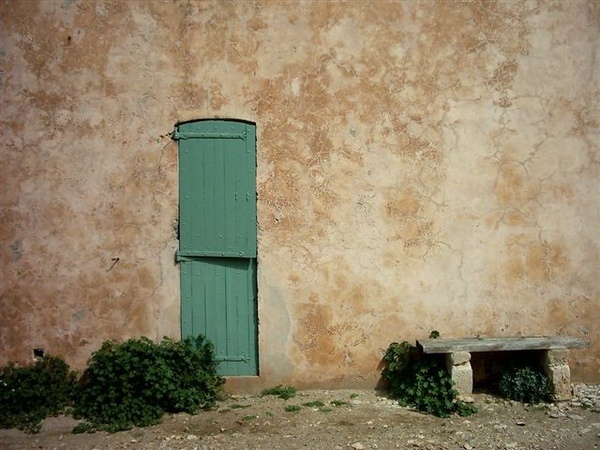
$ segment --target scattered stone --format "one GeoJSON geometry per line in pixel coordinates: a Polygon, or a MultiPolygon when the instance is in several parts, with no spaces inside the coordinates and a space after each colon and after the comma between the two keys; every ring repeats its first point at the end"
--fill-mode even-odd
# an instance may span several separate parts
{"type": "Polygon", "coordinates": [[[518,421],[516,421],[516,425],[520,426],[524,426],[527,424],[524,421],[520,420],[518,421]]]}
{"type": "Polygon", "coordinates": [[[359,442],[357,442],[350,445],[350,447],[354,450],[364,450],[364,445],[359,442]]]}
{"type": "Polygon", "coordinates": [[[552,418],[561,418],[566,416],[564,412],[556,406],[555,405],[551,405],[549,410],[548,413],[549,417],[552,418]]]}

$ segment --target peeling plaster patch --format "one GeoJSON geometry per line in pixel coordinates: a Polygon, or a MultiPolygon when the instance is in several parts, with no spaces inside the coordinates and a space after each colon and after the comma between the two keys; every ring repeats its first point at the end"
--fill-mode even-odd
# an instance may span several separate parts
{"type": "Polygon", "coordinates": [[[82,309],[78,311],[73,315],[73,321],[78,322],[79,322],[85,319],[86,315],[86,311],[82,309]]]}
{"type": "Polygon", "coordinates": [[[367,334],[360,324],[335,320],[332,314],[332,310],[329,306],[313,304],[304,306],[300,305],[298,325],[300,330],[295,335],[295,341],[302,356],[305,360],[304,364],[308,364],[316,370],[326,370],[329,365],[340,366],[351,364],[352,360],[348,357],[349,352],[360,351],[362,346],[369,340],[367,334]]]}
{"type": "Polygon", "coordinates": [[[3,84],[5,75],[6,74],[6,70],[4,65],[5,63],[4,59],[6,55],[6,51],[2,48],[0,48],[0,85],[3,84]]]}
{"type": "Polygon", "coordinates": [[[12,253],[11,258],[11,262],[15,262],[22,258],[23,243],[21,239],[14,241],[10,246],[12,253]]]}
{"type": "Polygon", "coordinates": [[[291,89],[294,96],[299,96],[300,94],[301,87],[301,83],[299,79],[298,78],[294,78],[291,82],[291,89]]]}

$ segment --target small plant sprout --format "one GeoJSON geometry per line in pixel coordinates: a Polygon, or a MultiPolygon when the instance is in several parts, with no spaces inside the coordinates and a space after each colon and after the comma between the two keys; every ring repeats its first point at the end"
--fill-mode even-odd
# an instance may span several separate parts
{"type": "Polygon", "coordinates": [[[265,396],[269,395],[276,396],[285,400],[292,398],[296,395],[296,390],[294,387],[290,386],[277,385],[277,386],[261,391],[260,396],[265,396]]]}
{"type": "Polygon", "coordinates": [[[349,402],[341,400],[334,400],[329,403],[332,405],[338,407],[346,405],[349,405],[349,402]]]}
{"type": "Polygon", "coordinates": [[[318,400],[313,401],[309,402],[303,404],[303,406],[311,408],[317,408],[325,406],[325,405],[322,401],[318,400]]]}

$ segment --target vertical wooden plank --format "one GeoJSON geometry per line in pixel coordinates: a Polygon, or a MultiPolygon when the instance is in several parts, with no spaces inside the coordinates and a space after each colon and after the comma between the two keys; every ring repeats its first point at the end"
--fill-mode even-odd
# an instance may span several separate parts
{"type": "Polygon", "coordinates": [[[181,328],[182,336],[187,336],[194,335],[193,331],[194,327],[193,320],[192,277],[192,264],[188,262],[182,262],[180,266],[181,311],[181,328]]]}

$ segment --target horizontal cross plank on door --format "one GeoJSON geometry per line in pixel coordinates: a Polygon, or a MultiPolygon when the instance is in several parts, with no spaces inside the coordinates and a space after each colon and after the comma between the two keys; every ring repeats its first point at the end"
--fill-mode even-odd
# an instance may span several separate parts
{"type": "Polygon", "coordinates": [[[218,362],[247,362],[251,359],[250,358],[249,356],[244,355],[242,356],[231,356],[219,357],[215,357],[215,361],[218,362]]]}
{"type": "Polygon", "coordinates": [[[240,139],[245,140],[247,136],[245,133],[216,133],[206,132],[174,131],[172,136],[174,140],[197,139],[240,139]]]}
{"type": "Polygon", "coordinates": [[[541,337],[512,337],[449,339],[432,339],[418,340],[417,345],[422,349],[424,353],[438,353],[436,354],[459,352],[459,351],[472,352],[510,351],[533,350],[567,349],[574,348],[585,348],[589,346],[589,342],[579,338],[566,336],[545,336],[541,337]]]}
{"type": "Polygon", "coordinates": [[[200,250],[196,251],[190,250],[177,250],[175,257],[176,262],[189,261],[195,260],[198,258],[206,257],[229,258],[251,258],[256,257],[255,252],[235,251],[208,251],[200,250]]]}

